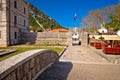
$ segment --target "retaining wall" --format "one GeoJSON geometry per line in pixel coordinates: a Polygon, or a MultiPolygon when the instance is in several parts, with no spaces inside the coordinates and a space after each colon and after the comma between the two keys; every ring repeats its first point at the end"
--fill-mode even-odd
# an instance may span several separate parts
{"type": "Polygon", "coordinates": [[[38,76],[39,75],[46,69],[59,59],[59,57],[56,52],[49,50],[33,50],[29,51],[19,54],[8,59],[0,62],[0,80],[35,80],[38,76]]]}
{"type": "Polygon", "coordinates": [[[56,33],[50,32],[33,32],[29,33],[21,33],[21,36],[23,37],[20,38],[19,43],[24,43],[29,42],[39,44],[47,43],[54,44],[58,44],[58,43],[62,44],[66,44],[67,42],[67,41],[69,34],[66,32],[54,32],[56,33]]]}

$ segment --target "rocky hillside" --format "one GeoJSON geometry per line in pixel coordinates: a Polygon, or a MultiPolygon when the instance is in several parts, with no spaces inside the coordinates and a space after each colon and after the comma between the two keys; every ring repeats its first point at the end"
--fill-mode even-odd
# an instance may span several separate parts
{"type": "Polygon", "coordinates": [[[34,5],[30,4],[30,13],[29,16],[30,16],[30,29],[35,31],[43,31],[45,29],[45,30],[51,30],[51,29],[62,28],[62,26],[60,26],[60,24],[57,23],[56,21],[45,14],[37,8],[34,5]],[[36,20],[38,20],[36,21],[36,20]],[[38,23],[37,22],[38,21],[38,23]],[[40,25],[42,25],[40,26],[40,25]],[[42,28],[42,27],[44,27],[42,28]],[[43,29],[43,28],[45,28],[43,29]],[[39,23],[39,24],[38,24],[39,23]]]}

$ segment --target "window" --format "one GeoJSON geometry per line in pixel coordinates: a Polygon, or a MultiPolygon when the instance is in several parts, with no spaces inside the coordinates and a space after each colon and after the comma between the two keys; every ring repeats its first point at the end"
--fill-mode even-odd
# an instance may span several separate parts
{"type": "Polygon", "coordinates": [[[1,31],[0,30],[0,40],[2,37],[1,31]]]}
{"type": "MultiPolygon", "coordinates": [[[[2,20],[2,11],[0,11],[0,21],[3,21],[2,20]]],[[[0,28],[2,24],[2,23],[3,22],[0,22],[0,28]]]]}
{"type": "Polygon", "coordinates": [[[14,39],[17,39],[17,32],[14,32],[14,39]]]}
{"type": "Polygon", "coordinates": [[[17,16],[14,16],[14,23],[16,26],[17,22],[17,16]]]}
{"type": "Polygon", "coordinates": [[[24,15],[26,12],[26,8],[24,6],[24,15]]]}
{"type": "Polygon", "coordinates": [[[17,3],[18,2],[14,1],[14,8],[17,8],[17,3]]]}
{"type": "Polygon", "coordinates": [[[26,25],[26,21],[24,19],[24,27],[26,25]]]}
{"type": "Polygon", "coordinates": [[[2,10],[2,3],[0,3],[0,10],[2,10]]]}
{"type": "Polygon", "coordinates": [[[0,0],[0,10],[2,10],[2,0],[0,0]]]}

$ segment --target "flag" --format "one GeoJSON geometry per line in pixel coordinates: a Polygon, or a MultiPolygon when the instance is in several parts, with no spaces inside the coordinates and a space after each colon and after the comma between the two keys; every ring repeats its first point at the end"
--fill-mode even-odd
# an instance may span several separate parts
{"type": "Polygon", "coordinates": [[[75,22],[77,19],[77,14],[75,12],[74,17],[75,22]]]}

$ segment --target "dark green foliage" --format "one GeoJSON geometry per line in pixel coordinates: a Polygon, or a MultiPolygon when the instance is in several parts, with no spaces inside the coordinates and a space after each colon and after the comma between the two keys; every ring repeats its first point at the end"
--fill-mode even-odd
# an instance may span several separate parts
{"type": "Polygon", "coordinates": [[[43,31],[42,29],[37,23],[33,17],[34,15],[35,17],[42,26],[43,24],[43,27],[47,30],[49,30],[57,28],[61,28],[63,27],[59,25],[56,21],[45,14],[41,11],[31,4],[29,5],[30,7],[30,15],[29,13],[30,19],[30,28],[31,30],[40,31],[40,32],[43,31]]]}
{"type": "Polygon", "coordinates": [[[84,26],[86,26],[88,28],[88,32],[96,32],[99,30],[97,29],[101,27],[101,23],[102,25],[102,26],[108,29],[113,31],[114,32],[118,31],[119,29],[120,31],[120,4],[116,4],[118,5],[110,6],[106,7],[106,8],[95,10],[89,12],[88,16],[87,16],[83,18],[83,22],[82,22],[84,26]]]}
{"type": "Polygon", "coordinates": [[[111,23],[110,21],[107,25],[106,23],[106,28],[113,28],[115,30],[113,31],[118,31],[120,28],[120,4],[118,5],[116,5],[114,9],[114,14],[112,14],[108,17],[111,19],[111,23]]]}

